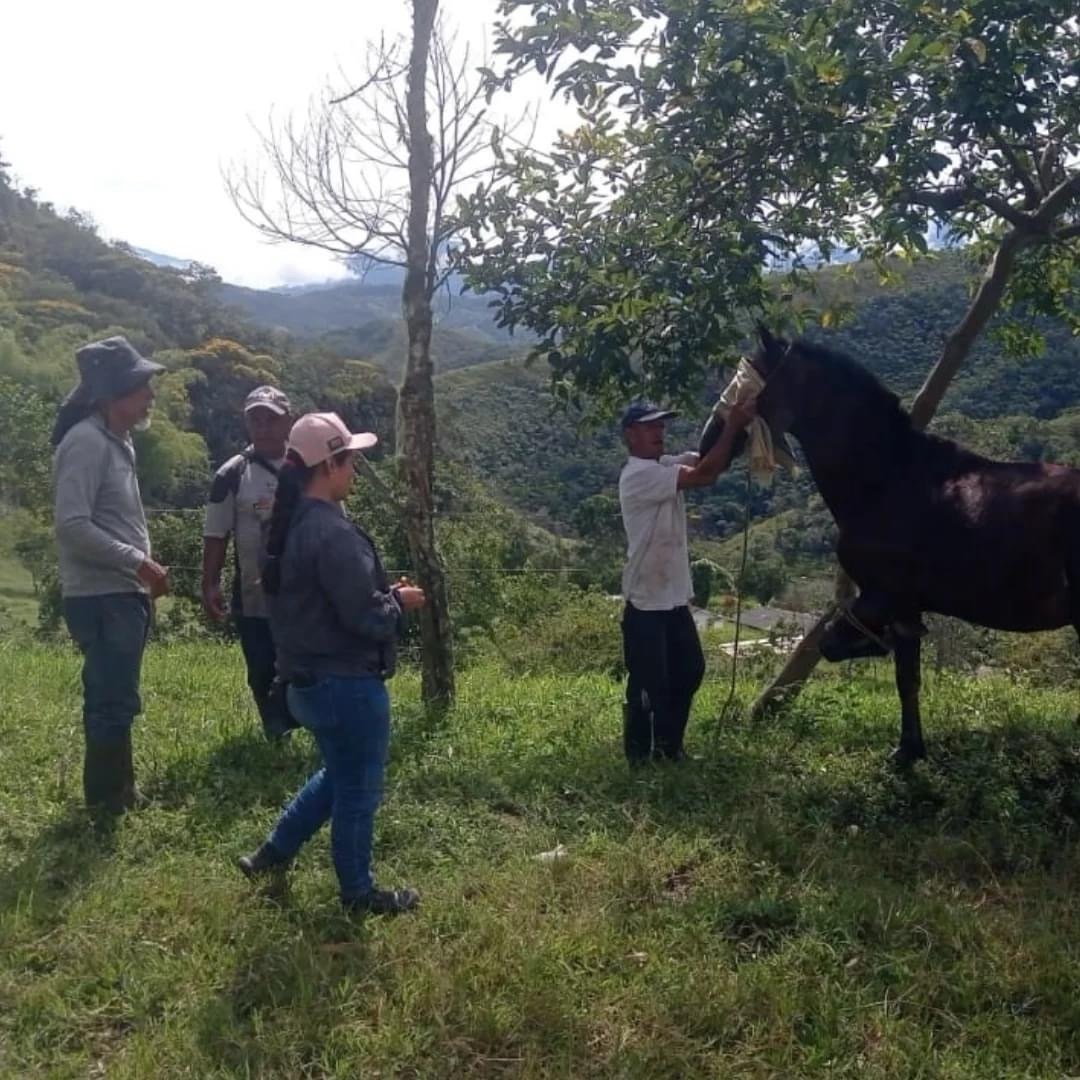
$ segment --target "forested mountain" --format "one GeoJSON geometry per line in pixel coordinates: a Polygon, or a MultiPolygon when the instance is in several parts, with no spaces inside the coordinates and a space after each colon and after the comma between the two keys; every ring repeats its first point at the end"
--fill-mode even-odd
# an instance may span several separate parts
{"type": "MultiPolygon", "coordinates": [[[[309,288],[281,290],[258,290],[222,283],[213,288],[216,298],[242,312],[259,326],[284,330],[304,341],[315,343],[338,355],[370,357],[395,378],[401,371],[406,341],[401,322],[401,285],[348,281],[309,288]]],[[[434,301],[435,327],[433,341],[433,357],[437,370],[450,370],[503,358],[518,345],[514,339],[495,325],[486,299],[470,294],[459,294],[460,286],[442,291],[434,301]]]]}
{"type": "MultiPolygon", "coordinates": [[[[192,627],[197,606],[200,515],[213,467],[245,444],[241,404],[252,387],[270,381],[288,390],[297,412],[333,408],[354,428],[377,431],[381,444],[369,455],[382,480],[356,484],[354,512],[380,540],[391,565],[405,567],[407,558],[393,501],[394,476],[383,460],[395,445],[396,389],[391,377],[405,344],[397,324],[385,316],[386,296],[380,298],[372,325],[340,326],[330,344],[299,338],[276,326],[261,326],[221,299],[221,283],[209,268],[194,264],[179,268],[152,264],[123,245],[103,243],[90,221],[75,213],[61,214],[28,191],[17,191],[0,165],[0,425],[7,449],[0,457],[0,562],[17,558],[33,576],[44,628],[57,622],[53,548],[50,533],[50,431],[58,403],[76,381],[75,350],[87,341],[119,332],[168,369],[155,382],[157,397],[151,430],[136,435],[142,492],[149,509],[155,551],[173,570],[175,600],[170,617],[192,627]]],[[[476,627],[488,627],[505,606],[520,611],[531,581],[500,571],[565,562],[556,540],[495,499],[483,481],[444,460],[437,475],[438,533],[451,567],[467,566],[468,576],[452,577],[456,631],[464,641],[476,627]]],[[[482,336],[461,330],[436,335],[436,353],[450,366],[490,359],[494,345],[482,336]]]]}
{"type": "MultiPolygon", "coordinates": [[[[439,381],[445,452],[482,471],[517,506],[555,524],[573,525],[576,508],[593,496],[614,492],[623,455],[614,423],[593,433],[579,431],[574,418],[558,410],[548,392],[546,370],[515,361],[446,374],[439,381]]],[[[1080,441],[1074,410],[1080,408],[1080,342],[1058,325],[1046,324],[1044,355],[1010,359],[993,334],[981,340],[947,395],[935,430],[1000,457],[1076,460],[1080,441]]],[[[870,268],[822,271],[821,290],[824,299],[839,297],[855,303],[850,321],[837,331],[814,331],[811,336],[843,350],[867,366],[906,402],[911,400],[938,355],[944,335],[960,320],[970,297],[970,269],[961,252],[943,252],[936,259],[896,272],[899,280],[883,286],[870,268]]],[[[789,556],[824,554],[831,546],[831,525],[805,471],[796,479],[780,473],[771,489],[755,487],[752,497],[755,518],[786,512],[782,547],[789,556]]],[[[740,471],[722,476],[712,491],[691,495],[699,538],[724,538],[742,526],[745,485],[740,471]]],[[[672,425],[671,448],[691,448],[713,401],[703,400],[695,412],[672,425]]]]}
{"type": "MultiPolygon", "coordinates": [[[[0,468],[0,496],[8,505],[26,502],[28,486],[47,482],[27,446],[47,456],[44,431],[55,404],[74,381],[73,350],[90,338],[119,332],[166,364],[154,428],[140,439],[146,497],[156,506],[199,504],[208,470],[242,442],[240,402],[254,382],[273,379],[291,391],[299,408],[337,408],[351,423],[379,431],[384,447],[394,445],[395,382],[406,347],[395,287],[351,282],[309,289],[266,292],[225,285],[210,269],[193,262],[182,269],[150,264],[123,245],[106,245],[79,214],[62,215],[27,192],[17,191],[0,170],[0,389],[4,390],[0,421],[19,448],[0,468]]],[[[543,365],[527,366],[520,357],[528,342],[517,342],[495,328],[485,299],[468,295],[441,301],[435,343],[443,460],[459,464],[516,510],[563,535],[617,542],[616,482],[623,455],[614,424],[590,432],[553,403],[543,365]]],[[[1047,325],[1044,356],[1010,360],[991,336],[981,341],[948,395],[938,429],[1002,456],[1074,459],[1078,443],[1080,342],[1047,325]]],[[[968,300],[971,273],[962,255],[954,252],[897,272],[899,280],[884,286],[870,267],[830,268],[819,275],[822,298],[851,301],[853,318],[840,330],[817,333],[862,361],[906,400],[914,393],[968,300]]],[[[781,475],[771,489],[753,488],[754,516],[780,515],[763,533],[791,560],[817,557],[828,552],[832,529],[805,472],[795,480],[781,475]]],[[[692,501],[698,541],[718,542],[738,531],[743,519],[744,481],[738,469],[692,501]]],[[[703,400],[672,428],[671,446],[693,446],[711,401],[703,400]]]]}
{"type": "MultiPolygon", "coordinates": [[[[104,244],[88,221],[73,212],[63,216],[28,192],[17,191],[0,170],[0,375],[10,403],[12,385],[35,397],[47,415],[75,380],[74,351],[85,341],[115,333],[125,334],[141,351],[153,355],[169,369],[159,381],[155,424],[140,440],[145,497],[153,505],[189,505],[202,500],[208,468],[242,445],[241,400],[260,381],[276,380],[293,393],[300,408],[335,407],[354,422],[373,428],[392,446],[396,392],[383,371],[359,357],[343,357],[325,349],[298,344],[286,334],[258,327],[214,295],[219,282],[212,271],[195,263],[183,270],[151,265],[124,246],[104,244]]],[[[28,498],[18,473],[6,467],[0,471],[0,496],[8,503],[22,504],[28,498]]],[[[22,431],[26,407],[14,415],[10,405],[3,407],[5,432],[22,431]]],[[[43,440],[48,431],[31,433],[43,440]]]]}

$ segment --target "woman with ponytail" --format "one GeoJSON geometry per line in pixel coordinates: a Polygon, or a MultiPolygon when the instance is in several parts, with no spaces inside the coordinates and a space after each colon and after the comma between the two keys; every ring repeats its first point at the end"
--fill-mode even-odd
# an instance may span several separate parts
{"type": "Polygon", "coordinates": [[[250,878],[287,867],[303,845],[328,819],[331,824],[331,848],[343,905],[350,911],[395,914],[412,910],[419,901],[415,890],[376,888],[370,869],[375,812],[381,800],[390,733],[390,708],[385,682],[394,672],[397,642],[404,614],[425,604],[423,590],[410,586],[391,587],[371,538],[344,516],[341,506],[352,484],[354,454],[375,445],[375,434],[351,433],[336,413],[315,413],[300,418],[291,430],[285,464],[280,471],[261,582],[268,597],[280,679],[287,683],[287,700],[292,715],[313,733],[325,761],[283,813],[266,841],[253,853],[239,858],[240,869],[250,878]]]}

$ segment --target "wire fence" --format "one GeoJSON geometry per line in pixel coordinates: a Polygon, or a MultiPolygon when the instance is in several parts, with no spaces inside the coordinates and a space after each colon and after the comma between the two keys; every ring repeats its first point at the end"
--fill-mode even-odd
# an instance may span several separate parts
{"type": "MultiPolygon", "coordinates": [[[[444,572],[451,574],[471,574],[476,576],[495,575],[558,575],[591,574],[596,571],[585,567],[529,567],[515,568],[493,567],[443,567],[444,572]]],[[[202,566],[174,565],[166,566],[170,572],[183,572],[202,573],[202,566]]],[[[412,569],[384,568],[388,576],[410,575],[416,572],[412,569]]]]}

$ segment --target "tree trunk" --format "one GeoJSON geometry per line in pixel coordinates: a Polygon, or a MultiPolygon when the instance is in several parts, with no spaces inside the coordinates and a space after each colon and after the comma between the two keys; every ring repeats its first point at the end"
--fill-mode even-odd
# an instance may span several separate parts
{"type": "Polygon", "coordinates": [[[429,601],[420,614],[422,649],[422,698],[427,706],[441,711],[452,703],[454,695],[453,653],[446,581],[434,534],[434,453],[436,433],[431,345],[432,327],[431,286],[429,271],[431,240],[429,226],[431,182],[434,168],[433,147],[427,124],[426,92],[428,57],[439,0],[413,0],[413,27],[406,102],[408,133],[410,202],[408,223],[406,275],[403,290],[403,305],[408,337],[408,354],[399,396],[399,459],[406,486],[405,527],[413,566],[429,601]]]}
{"type": "MultiPolygon", "coordinates": [[[[959,370],[979,335],[998,308],[1019,253],[1028,241],[1028,237],[1014,229],[1004,235],[971,304],[960,323],[948,335],[939,358],[913,401],[911,412],[912,425],[922,431],[931,421],[952,380],[959,370]]],[[[790,655],[783,669],[752,705],[751,716],[756,719],[797,696],[821,658],[818,648],[826,623],[835,615],[836,605],[832,605],[790,655]]],[[[846,576],[840,569],[837,580],[837,600],[842,603],[845,598],[841,593],[846,576]]]]}

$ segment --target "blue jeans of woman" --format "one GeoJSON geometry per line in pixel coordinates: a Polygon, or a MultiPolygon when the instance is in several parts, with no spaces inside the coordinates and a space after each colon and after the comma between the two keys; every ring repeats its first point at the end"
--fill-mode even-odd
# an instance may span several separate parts
{"type": "Polygon", "coordinates": [[[347,677],[325,676],[308,686],[289,685],[288,704],[295,718],[314,735],[325,763],[308,781],[281,816],[268,841],[280,856],[289,860],[328,819],[331,823],[331,850],[343,902],[361,898],[374,888],[371,863],[375,811],[382,799],[390,733],[390,709],[388,692],[383,681],[376,677],[347,677]]]}

